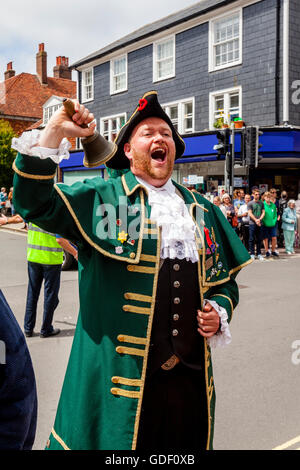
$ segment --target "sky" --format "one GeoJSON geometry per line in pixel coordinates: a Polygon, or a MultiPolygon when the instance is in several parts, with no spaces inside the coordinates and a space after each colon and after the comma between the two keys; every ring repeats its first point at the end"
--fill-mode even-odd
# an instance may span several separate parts
{"type": "MultiPolygon", "coordinates": [[[[25,72],[34,74],[36,69],[36,55],[39,43],[44,43],[47,54],[48,76],[53,76],[53,67],[56,63],[56,56],[62,56],[69,57],[69,65],[145,25],[195,4],[198,0],[93,0],[84,1],[74,0],[25,0],[9,0],[1,7],[0,20],[0,82],[4,80],[4,72],[9,62],[13,62],[13,68],[17,74],[25,72]]],[[[76,80],[77,74],[73,71],[73,79],[76,80]]]]}

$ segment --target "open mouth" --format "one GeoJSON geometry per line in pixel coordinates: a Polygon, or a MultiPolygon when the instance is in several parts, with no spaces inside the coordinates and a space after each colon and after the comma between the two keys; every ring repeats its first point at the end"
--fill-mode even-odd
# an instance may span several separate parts
{"type": "Polygon", "coordinates": [[[157,148],[151,152],[151,158],[155,160],[156,161],[161,162],[161,163],[165,161],[166,157],[166,150],[162,148],[157,148]]]}

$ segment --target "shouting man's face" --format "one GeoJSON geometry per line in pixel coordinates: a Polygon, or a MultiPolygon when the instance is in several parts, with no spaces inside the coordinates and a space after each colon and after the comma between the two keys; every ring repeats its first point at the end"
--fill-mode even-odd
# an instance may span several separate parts
{"type": "Polygon", "coordinates": [[[176,151],[175,142],[174,142],[171,129],[165,121],[159,118],[151,117],[144,120],[135,127],[131,135],[130,141],[124,145],[124,153],[130,161],[130,167],[133,174],[141,178],[150,184],[157,187],[163,186],[171,176],[173,169],[176,151]]]}

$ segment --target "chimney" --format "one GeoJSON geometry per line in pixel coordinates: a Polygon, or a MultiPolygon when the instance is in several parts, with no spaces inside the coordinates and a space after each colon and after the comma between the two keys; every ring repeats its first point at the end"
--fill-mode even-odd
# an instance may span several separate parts
{"type": "Polygon", "coordinates": [[[12,68],[12,62],[9,62],[7,65],[7,69],[4,73],[4,77],[6,81],[8,79],[15,76],[15,72],[12,68]]]}
{"type": "Polygon", "coordinates": [[[39,79],[42,84],[47,84],[47,54],[44,50],[44,43],[40,43],[42,44],[39,44],[39,50],[37,54],[36,55],[36,73],[39,79]]]}
{"type": "Polygon", "coordinates": [[[53,67],[53,76],[56,78],[62,78],[70,80],[72,79],[72,73],[69,67],[69,59],[66,57],[62,56],[58,56],[57,58],[56,56],[56,66],[53,67]]]}

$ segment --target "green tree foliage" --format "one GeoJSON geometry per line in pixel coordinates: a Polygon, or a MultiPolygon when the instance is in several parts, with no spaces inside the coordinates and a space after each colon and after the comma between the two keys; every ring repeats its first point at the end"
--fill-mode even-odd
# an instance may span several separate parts
{"type": "Polygon", "coordinates": [[[12,164],[16,156],[16,151],[11,148],[11,144],[12,138],[16,136],[16,135],[11,126],[7,121],[1,119],[0,122],[0,185],[8,188],[12,186],[13,176],[12,164]]]}

